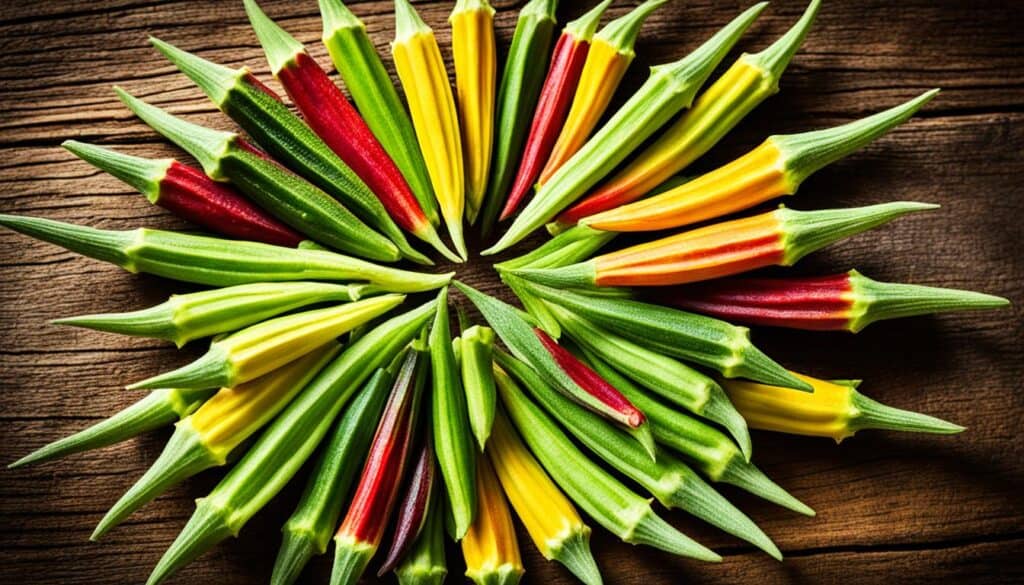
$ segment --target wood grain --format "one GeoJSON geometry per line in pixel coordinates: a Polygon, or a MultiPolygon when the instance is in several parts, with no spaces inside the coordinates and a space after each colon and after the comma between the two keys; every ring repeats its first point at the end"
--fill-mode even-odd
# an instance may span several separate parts
{"type": "MultiPolygon", "coordinates": [[[[969,427],[960,437],[935,437],[866,432],[844,443],[756,433],[756,463],[819,513],[816,518],[799,518],[732,489],[722,491],[757,520],[788,556],[782,565],[680,513],[669,515],[678,526],[724,554],[722,565],[699,565],[617,543],[608,534],[595,530],[594,546],[607,583],[673,584],[682,582],[849,583],[963,581],[1001,583],[1024,581],[1024,448],[1018,438],[1024,403],[1022,215],[1021,177],[1024,173],[1024,23],[1017,3],[991,0],[854,0],[826,3],[808,40],[783,79],[783,91],[743,122],[736,132],[694,166],[694,172],[714,167],[758,143],[765,135],[837,124],[894,104],[933,86],[945,91],[914,120],[864,150],[814,176],[788,204],[803,209],[909,199],[942,203],[939,211],[905,219],[807,258],[795,271],[809,274],[856,268],[875,278],[970,288],[1007,296],[1016,304],[1011,310],[881,323],[856,336],[757,330],[756,340],[787,365],[823,377],[865,377],[864,392],[885,402],[954,420],[969,427]]],[[[104,227],[187,227],[58,147],[64,139],[91,140],[147,156],[180,155],[127,113],[109,90],[115,84],[204,125],[232,127],[193,86],[147,46],[146,35],[155,35],[228,65],[246,65],[265,78],[268,69],[238,1],[7,0],[0,9],[0,211],[38,215],[104,227]]],[[[46,321],[60,316],[144,307],[187,287],[124,272],[5,231],[0,232],[0,460],[7,461],[100,419],[135,399],[122,385],[186,362],[200,350],[175,351],[164,344],[50,326],[46,321]]],[[[141,582],[193,510],[192,500],[208,492],[222,473],[210,471],[172,490],[95,545],[86,539],[103,512],[151,463],[168,435],[167,431],[35,468],[0,472],[0,583],[128,584],[141,582]]],[[[233,540],[181,571],[172,583],[265,583],[279,542],[279,527],[293,507],[298,487],[292,484],[233,540]]],[[[665,6],[646,24],[625,89],[636,88],[647,66],[682,56],[732,17],[745,3],[717,0],[696,0],[665,6]]],[[[327,64],[315,1],[266,1],[263,7],[327,64]]],[[[741,42],[738,50],[757,50],[781,34],[804,8],[800,1],[776,0],[741,42]]],[[[384,52],[393,30],[390,2],[351,2],[384,52]]],[[[571,583],[568,573],[540,558],[522,534],[528,583],[571,583]]],[[[486,262],[476,259],[459,269],[460,279],[505,296],[486,262]]],[[[448,50],[447,2],[421,2],[416,4],[448,50]]],[[[507,47],[520,2],[496,1],[500,47],[507,47]]],[[[326,582],[330,562],[319,558],[308,573],[310,582],[326,582]]],[[[562,23],[580,13],[588,3],[563,2],[562,23]]],[[[449,556],[451,576],[463,572],[460,556],[454,547],[449,556]]],[[[609,14],[623,14],[633,1],[617,3],[609,14]]]]}

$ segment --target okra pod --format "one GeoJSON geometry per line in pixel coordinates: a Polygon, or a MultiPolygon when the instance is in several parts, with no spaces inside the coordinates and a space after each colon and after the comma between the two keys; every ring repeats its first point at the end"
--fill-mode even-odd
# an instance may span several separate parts
{"type": "Polygon", "coordinates": [[[416,135],[433,187],[440,211],[457,252],[464,260],[467,256],[462,224],[465,207],[465,169],[458,117],[453,96],[442,57],[432,29],[424,23],[408,0],[395,0],[396,34],[392,49],[396,69],[408,102],[416,135]]]}
{"type": "Polygon", "coordinates": [[[405,491],[397,510],[391,544],[377,574],[378,578],[394,569],[412,547],[422,532],[431,513],[430,506],[438,499],[434,494],[436,487],[436,467],[433,440],[429,425],[423,425],[423,440],[406,484],[405,491]]]}
{"type": "Polygon", "coordinates": [[[493,424],[496,396],[491,366],[494,337],[492,328],[474,325],[463,330],[459,342],[461,357],[460,361],[463,387],[465,391],[469,423],[480,451],[484,451],[493,424]]]}
{"type": "Polygon", "coordinates": [[[473,523],[461,542],[462,549],[467,569],[465,575],[478,585],[517,585],[524,572],[518,544],[509,507],[494,471],[484,455],[480,454],[476,466],[476,489],[479,496],[479,507],[473,523]]]}
{"type": "Polygon", "coordinates": [[[147,471],[111,508],[98,524],[90,539],[95,541],[137,510],[174,485],[208,468],[225,465],[228,457],[238,446],[280,412],[291,400],[340,350],[340,346],[333,342],[316,349],[304,356],[261,377],[234,387],[223,387],[196,411],[176,424],[175,430],[159,457],[147,471]]]}
{"type": "Polygon", "coordinates": [[[396,261],[401,257],[395,245],[362,222],[344,206],[322,190],[281,166],[245,142],[235,133],[215,130],[195,125],[144,102],[115,86],[115,91],[130,110],[159,133],[187,151],[199,161],[207,175],[214,180],[230,180],[237,188],[290,226],[317,241],[337,249],[380,261],[396,261]]]}
{"type": "Polygon", "coordinates": [[[496,359],[502,368],[518,380],[544,409],[583,444],[607,463],[642,486],[668,508],[681,509],[757,546],[774,558],[781,561],[781,554],[776,546],[750,519],[704,481],[688,465],[668,454],[660,453],[657,462],[653,461],[626,435],[598,417],[578,407],[552,389],[527,365],[500,351],[496,359]]]}
{"type": "Polygon", "coordinates": [[[512,216],[537,180],[553,148],[559,132],[565,121],[584,66],[593,36],[601,16],[612,1],[604,0],[576,20],[569,22],[556,42],[552,58],[533,117],[520,164],[502,212],[500,219],[504,220],[512,216]]]}
{"type": "Polygon", "coordinates": [[[492,439],[486,451],[511,505],[522,522],[538,550],[545,559],[558,561],[586,585],[601,585],[602,579],[591,552],[589,540],[591,530],[582,520],[572,504],[553,482],[519,438],[505,414],[497,411],[493,428],[492,439]]]}
{"type": "Polygon", "coordinates": [[[560,305],[576,315],[603,329],[662,354],[673,356],[717,371],[727,378],[744,377],[779,385],[810,391],[810,387],[767,356],[750,341],[749,329],[735,326],[721,320],[627,299],[602,296],[592,296],[530,283],[529,290],[546,301],[560,305]]]}
{"type": "Polygon", "coordinates": [[[212,342],[208,351],[198,359],[178,369],[130,385],[129,389],[172,387],[194,388],[231,387],[255,379],[279,368],[326,344],[357,326],[369,322],[393,309],[405,300],[404,295],[385,295],[360,301],[278,317],[254,325],[212,342]]]}
{"type": "Polygon", "coordinates": [[[820,7],[820,0],[812,0],[803,15],[789,31],[765,50],[754,54],[744,54],[696,100],[692,108],[662,133],[658,139],[611,179],[581,201],[562,213],[558,219],[561,224],[571,225],[585,217],[611,209],[649,195],[660,184],[686,167],[709,150],[759,104],[779,91],[779,80],[796,51],[802,43],[820,7]]]}
{"type": "Polygon", "coordinates": [[[720,561],[721,557],[678,531],[653,512],[650,501],[635,493],[586,457],[538,407],[528,399],[503,370],[495,370],[495,376],[498,390],[509,416],[528,445],[560,487],[597,522],[624,541],[633,544],[645,544],[674,554],[712,562],[720,561]]]}
{"type": "Polygon", "coordinates": [[[631,434],[654,455],[649,426],[645,424],[645,416],[620,394],[601,382],[600,378],[577,362],[573,361],[546,333],[532,326],[518,314],[513,307],[497,299],[484,294],[456,280],[455,286],[472,301],[515,357],[529,364],[557,389],[587,408],[629,429],[631,434]]]}
{"type": "Polygon", "coordinates": [[[378,547],[397,498],[416,427],[420,402],[426,381],[426,353],[418,350],[409,353],[398,375],[370,446],[360,479],[345,517],[335,536],[335,555],[331,578],[331,585],[350,584],[358,581],[378,547]]]}
{"type": "Polygon", "coordinates": [[[410,247],[398,226],[408,231],[453,261],[458,259],[443,244],[400,171],[363,119],[321,67],[308,53],[304,46],[267,16],[253,0],[245,0],[246,13],[267,56],[271,70],[309,126],[338,157],[347,165],[379,200],[379,204],[370,202],[362,206],[367,219],[407,253],[410,247]]]}
{"type": "Polygon", "coordinates": [[[590,257],[598,250],[613,239],[618,234],[592,229],[585,226],[575,226],[560,233],[540,246],[522,256],[494,265],[499,272],[525,268],[538,269],[559,267],[580,262],[590,257]]]}
{"type": "Polygon", "coordinates": [[[441,490],[432,491],[432,501],[429,505],[425,524],[412,548],[395,571],[399,585],[442,585],[447,575],[444,541],[444,502],[441,490]]]}
{"type": "Polygon", "coordinates": [[[536,65],[549,59],[552,40],[556,23],[555,14],[557,0],[531,0],[520,11],[500,83],[497,100],[496,134],[489,181],[482,214],[481,229],[484,235],[489,235],[504,203],[518,166],[531,116],[538,99],[546,72],[536,65]]]}
{"type": "Polygon", "coordinates": [[[192,223],[220,234],[241,239],[291,247],[297,246],[304,240],[301,235],[249,201],[228,185],[213,181],[199,170],[172,159],[148,159],[125,154],[98,146],[71,140],[62,142],[63,147],[92,165],[112,175],[141,192],[152,204],[157,205],[192,223]]]}
{"type": "Polygon", "coordinates": [[[549,286],[570,287],[615,286],[663,286],[710,280],[769,266],[791,266],[808,254],[843,239],[869,230],[912,212],[934,209],[937,205],[913,202],[892,202],[864,207],[810,211],[796,211],[781,206],[776,210],[753,216],[723,222],[684,232],[595,257],[588,261],[553,269],[510,271],[520,276],[549,286]]]}
{"type": "Polygon", "coordinates": [[[374,425],[383,410],[391,385],[392,377],[388,371],[382,368],[377,370],[345,410],[331,434],[308,480],[298,505],[282,529],[283,537],[271,578],[271,585],[288,585],[297,582],[304,567],[313,556],[324,553],[337,525],[341,510],[360,469],[373,435],[374,425]]]}
{"type": "Polygon", "coordinates": [[[235,241],[189,234],[143,228],[122,231],[102,230],[39,218],[0,214],[0,224],[28,236],[60,246],[91,258],[115,264],[132,273],[147,273],[186,282],[215,286],[227,286],[251,283],[312,280],[367,282],[385,290],[400,292],[417,292],[435,289],[449,282],[454,273],[431,275],[380,266],[369,262],[323,250],[289,248],[254,242],[235,241]]]}
{"type": "Polygon", "coordinates": [[[497,244],[484,251],[484,255],[497,253],[520,241],[584,194],[629,155],[660,127],[692,102],[696,93],[717,65],[767,4],[762,2],[745,11],[691,54],[676,62],[652,67],[649,79],[576,154],[567,161],[538,191],[497,244]]]}
{"type": "Polygon", "coordinates": [[[584,360],[614,386],[649,413],[657,442],[681,454],[712,481],[731,484],[771,502],[801,514],[813,516],[814,511],[775,483],[744,457],[738,447],[723,433],[715,427],[661,403],[649,395],[598,357],[582,348],[581,355],[584,360]]]}
{"type": "Polygon", "coordinates": [[[469,425],[465,394],[462,386],[460,374],[455,362],[450,332],[447,289],[443,289],[437,301],[438,305],[429,338],[432,388],[431,394],[433,435],[438,464],[446,491],[454,526],[454,537],[457,541],[464,536],[473,520],[476,504],[473,439],[469,425]]]}
{"type": "Polygon", "coordinates": [[[855,333],[877,321],[951,311],[990,309],[1009,306],[1009,299],[971,291],[875,281],[852,270],[846,273],[819,277],[763,278],[733,279],[691,284],[659,292],[656,297],[660,302],[724,319],[751,324],[810,330],[843,330],[855,333]]]}
{"type": "Polygon", "coordinates": [[[289,282],[285,283],[257,283],[220,288],[180,295],[172,295],[168,301],[147,309],[124,313],[86,315],[53,320],[53,324],[68,325],[108,332],[168,340],[180,347],[195,339],[232,332],[305,306],[327,302],[357,301],[367,287],[360,285],[345,285],[311,282],[289,282]]]}
{"type": "Polygon", "coordinates": [[[384,232],[388,238],[376,234],[404,257],[422,264],[429,264],[430,260],[411,247],[380,201],[361,178],[308,126],[245,68],[235,70],[210,62],[158,39],[151,38],[152,44],[184,74],[203,90],[218,108],[234,120],[266,150],[340,206],[348,207],[363,221],[384,232]]]}
{"type": "Polygon", "coordinates": [[[136,402],[113,415],[81,431],[48,444],[12,463],[7,468],[15,468],[44,462],[74,454],[109,446],[172,423],[187,416],[195,410],[217,390],[211,389],[158,389],[150,392],[136,402]]]}
{"type": "Polygon", "coordinates": [[[752,451],[751,442],[746,422],[731,403],[720,385],[708,376],[674,359],[643,347],[596,325],[557,305],[551,303],[550,308],[569,337],[577,344],[589,350],[641,385],[671,402],[720,425],[727,430],[740,447],[746,459],[750,459],[752,451]]]}
{"type": "Polygon", "coordinates": [[[612,21],[595,34],[590,44],[568,112],[549,156],[538,179],[538,184],[545,184],[557,170],[582,147],[603,115],[622,79],[635,56],[634,46],[643,21],[668,0],[646,0],[627,14],[612,21]]]}
{"type": "Polygon", "coordinates": [[[884,405],[858,392],[859,381],[827,381],[796,374],[814,387],[814,392],[798,396],[786,389],[767,385],[743,382],[725,382],[725,389],[753,428],[784,433],[832,438],[838,443],[860,430],[875,429],[942,434],[954,434],[964,431],[964,427],[930,416],[884,405]]]}
{"type": "Polygon", "coordinates": [[[396,353],[413,339],[433,313],[436,303],[432,301],[382,323],[350,346],[320,373],[285,409],[261,435],[249,450],[207,496],[198,500],[195,513],[152,572],[146,585],[155,585],[224,539],[237,534],[247,521],[278,493],[300,468],[329,430],[336,416],[352,395],[377,369],[387,364],[396,353]]]}
{"type": "Polygon", "coordinates": [[[433,226],[439,225],[437,205],[423,156],[419,149],[411,120],[373,44],[367,34],[365,24],[359,19],[339,0],[318,0],[323,22],[323,42],[359,111],[367,124],[400,170],[425,214],[433,226]]]}
{"type": "Polygon", "coordinates": [[[496,73],[496,46],[493,23],[494,9],[487,0],[458,0],[449,18],[452,38],[452,50],[455,69],[458,110],[465,161],[466,185],[466,215],[469,223],[474,223],[481,209],[487,186],[493,143],[496,73]]]}
{"type": "Polygon", "coordinates": [[[841,126],[807,133],[771,136],[762,144],[738,159],[670,191],[584,218],[581,222],[594,228],[609,231],[649,231],[675,228],[737,212],[777,197],[795,193],[802,181],[819,169],[847,155],[905,121],[937,94],[938,90],[932,90],[904,104],[866,118],[841,126]]]}

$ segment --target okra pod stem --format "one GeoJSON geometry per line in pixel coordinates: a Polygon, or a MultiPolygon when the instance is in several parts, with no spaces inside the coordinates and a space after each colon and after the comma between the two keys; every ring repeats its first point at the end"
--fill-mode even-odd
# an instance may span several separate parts
{"type": "Polygon", "coordinates": [[[90,539],[95,541],[137,510],[174,485],[206,469],[224,465],[234,449],[275,416],[340,350],[338,343],[331,343],[315,350],[299,359],[255,380],[232,388],[222,388],[196,411],[178,423],[163,452],[147,471],[111,508],[96,527],[90,539]]]}
{"type": "Polygon", "coordinates": [[[484,235],[489,235],[505,202],[508,191],[517,169],[533,111],[538,99],[546,72],[536,64],[548,61],[556,23],[555,14],[557,0],[531,0],[520,11],[500,83],[497,100],[495,141],[489,181],[482,214],[481,229],[484,235]]]}
{"type": "Polygon", "coordinates": [[[469,424],[465,395],[453,352],[450,332],[447,289],[443,289],[437,301],[438,306],[429,337],[432,389],[432,418],[434,445],[454,524],[454,538],[460,540],[472,524],[477,505],[475,482],[473,438],[469,424]]]}
{"type": "Polygon", "coordinates": [[[352,584],[358,581],[378,547],[397,498],[418,418],[419,405],[426,381],[426,352],[417,350],[409,353],[398,375],[372,441],[360,479],[347,513],[335,537],[335,557],[331,577],[331,585],[352,584]]]}
{"type": "Polygon", "coordinates": [[[519,438],[505,414],[496,412],[491,441],[486,452],[489,456],[506,495],[540,553],[545,559],[558,561],[586,585],[601,585],[602,579],[591,552],[589,540],[591,530],[582,520],[572,504],[553,482],[519,438]]]}
{"type": "Polygon", "coordinates": [[[378,578],[394,569],[412,547],[426,525],[428,517],[431,513],[430,506],[438,499],[435,495],[437,479],[434,447],[430,425],[423,425],[423,441],[406,483],[405,491],[397,511],[391,544],[377,574],[378,578]]]}
{"type": "Polygon", "coordinates": [[[331,434],[316,465],[309,478],[296,509],[282,528],[283,537],[271,578],[271,585],[288,585],[297,582],[304,567],[313,556],[324,553],[337,525],[341,510],[360,469],[373,435],[374,425],[383,410],[391,384],[391,374],[383,368],[377,370],[345,410],[331,434]]]}
{"type": "Polygon", "coordinates": [[[584,66],[593,36],[601,16],[612,0],[603,0],[579,18],[567,24],[555,45],[554,51],[533,118],[520,164],[500,218],[504,220],[510,217],[517,209],[535,183],[554,146],[559,132],[565,121],[584,66]]]}
{"type": "Polygon", "coordinates": [[[193,362],[176,370],[155,376],[131,385],[129,389],[170,387],[204,388],[215,387],[231,387],[262,376],[293,361],[315,349],[323,346],[355,327],[373,320],[402,303],[406,297],[402,295],[385,295],[361,301],[279,317],[254,325],[211,343],[209,351],[193,362]]]}
{"type": "Polygon", "coordinates": [[[462,225],[465,206],[465,168],[456,107],[442,57],[432,29],[424,23],[408,0],[396,0],[396,36],[391,48],[396,68],[409,105],[416,136],[428,170],[439,207],[456,250],[464,260],[467,256],[462,225]]]}
{"type": "Polygon", "coordinates": [[[226,286],[262,282],[313,280],[368,282],[386,290],[398,292],[420,292],[444,286],[455,273],[428,275],[386,267],[324,250],[287,248],[260,243],[238,241],[144,228],[122,231],[102,230],[39,218],[0,214],[0,225],[92,258],[114,264],[134,273],[147,273],[186,282],[215,286],[226,286]]]}
{"type": "Polygon", "coordinates": [[[141,192],[151,203],[159,206],[192,223],[230,237],[290,247],[298,246],[303,240],[302,236],[265,211],[256,206],[229,186],[212,180],[201,171],[172,159],[148,159],[129,155],[94,145],[67,139],[62,146],[83,160],[117,178],[141,192]]]}
{"type": "Polygon", "coordinates": [[[678,531],[654,513],[649,501],[632,491],[599,466],[587,459],[543,412],[527,398],[503,370],[495,370],[495,376],[498,390],[504,405],[523,438],[561,488],[597,522],[624,541],[633,544],[644,544],[675,554],[713,562],[721,561],[721,557],[678,531]]]}
{"type": "Polygon", "coordinates": [[[79,316],[54,320],[53,324],[68,325],[115,333],[163,339],[174,342],[179,348],[193,340],[222,333],[229,333],[305,306],[327,302],[356,301],[367,287],[359,285],[345,285],[311,282],[293,282],[289,283],[255,283],[171,296],[168,301],[147,309],[133,312],[79,316]]]}
{"type": "Polygon", "coordinates": [[[668,229],[691,224],[740,211],[777,197],[795,193],[802,181],[819,169],[853,152],[909,118],[937,94],[939,90],[932,90],[904,104],[866,118],[838,127],[799,134],[772,136],[752,151],[728,164],[667,192],[584,218],[581,222],[596,229],[611,231],[648,231],[668,229]]]}
{"type": "Polygon", "coordinates": [[[527,365],[500,351],[496,361],[523,385],[547,412],[589,449],[613,467],[640,484],[668,508],[680,508],[759,547],[777,560],[781,560],[781,553],[768,537],[745,515],[705,482],[688,466],[671,455],[660,453],[656,463],[626,435],[598,417],[581,409],[554,391],[527,365]]]}
{"type": "Polygon", "coordinates": [[[426,166],[416,140],[416,135],[407,111],[366,31],[365,24],[359,19],[339,0],[318,0],[323,22],[323,43],[365,121],[400,170],[428,219],[436,227],[439,222],[437,205],[426,166]]]}
{"type": "Polygon", "coordinates": [[[396,575],[400,585],[441,585],[445,580],[447,573],[444,542],[444,500],[441,490],[434,489],[432,493],[432,500],[428,507],[425,524],[412,548],[401,563],[395,570],[396,575]]]}
{"type": "Polygon", "coordinates": [[[954,434],[964,431],[964,427],[930,416],[887,406],[865,396],[857,390],[858,381],[825,381],[797,374],[815,388],[813,393],[796,396],[787,389],[761,384],[738,382],[726,382],[724,387],[753,428],[800,435],[830,437],[838,443],[860,430],[875,429],[942,434],[954,434]]]}
{"type": "Polygon", "coordinates": [[[491,328],[474,325],[463,330],[459,341],[462,382],[465,392],[469,422],[480,451],[484,451],[493,423],[496,400],[496,396],[491,365],[494,339],[494,332],[491,328]]]}
{"type": "Polygon", "coordinates": [[[516,536],[509,507],[494,471],[484,455],[480,454],[476,466],[476,489],[479,496],[479,508],[473,523],[461,542],[467,569],[465,574],[478,585],[517,585],[524,572],[516,536]]]}
{"type": "Polygon", "coordinates": [[[559,223],[571,225],[584,218],[650,195],[657,186],[686,167],[709,150],[759,104],[778,92],[780,78],[805,37],[820,7],[820,0],[812,0],[798,22],[784,35],[768,48],[756,54],[744,54],[696,100],[692,109],[663,132],[657,140],[610,180],[559,216],[559,223]]]}
{"type": "Polygon", "coordinates": [[[819,277],[763,278],[733,279],[691,284],[658,292],[655,297],[661,302],[720,318],[752,324],[811,330],[843,330],[855,333],[877,321],[950,311],[992,309],[1010,305],[1006,298],[971,291],[875,281],[853,270],[846,273],[819,277]]]}
{"type": "Polygon", "coordinates": [[[517,243],[580,197],[612,170],[660,127],[681,110],[689,106],[699,88],[747,28],[759,15],[767,3],[759,3],[748,9],[687,57],[673,63],[653,67],[649,79],[584,146],[559,169],[538,191],[497,244],[484,251],[484,255],[495,254],[517,243]]]}
{"type": "Polygon", "coordinates": [[[167,425],[187,416],[195,410],[217,390],[211,389],[165,389],[152,390],[138,401],[109,417],[81,431],[48,444],[10,464],[8,469],[41,463],[66,456],[112,445],[167,425]]]}
{"type": "Polygon", "coordinates": [[[433,313],[436,304],[432,301],[382,323],[350,346],[330,364],[297,396],[262,434],[243,457],[206,497],[198,500],[196,512],[151,573],[147,585],[155,585],[224,539],[236,535],[245,523],[282,489],[303,464],[329,430],[336,416],[351,396],[375,370],[387,364],[396,353],[413,339],[433,313]]]}

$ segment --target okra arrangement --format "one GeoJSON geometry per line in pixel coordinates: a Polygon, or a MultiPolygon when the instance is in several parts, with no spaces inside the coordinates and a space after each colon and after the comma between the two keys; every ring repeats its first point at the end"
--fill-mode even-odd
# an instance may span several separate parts
{"type": "Polygon", "coordinates": [[[149,201],[194,224],[196,231],[106,230],[33,217],[0,214],[4,227],[126,269],[201,286],[148,309],[61,318],[57,324],[207,348],[193,363],[127,385],[140,400],[93,426],[34,451],[10,466],[38,464],[174,425],[162,454],[100,521],[91,539],[98,540],[171,487],[212,466],[227,469],[149,575],[148,584],[160,583],[240,530],[289,483],[305,485],[284,527],[270,583],[296,583],[313,557],[333,553],[332,585],[393,573],[402,585],[442,583],[448,574],[447,541],[459,542],[468,578],[481,585],[518,583],[524,575],[521,548],[531,546],[588,585],[603,583],[588,538],[597,525],[621,539],[698,561],[719,562],[722,557],[668,523],[665,509],[680,509],[782,561],[783,554],[752,518],[721,495],[718,484],[730,484],[801,515],[816,513],[755,466],[752,429],[842,440],[867,428],[955,435],[965,429],[949,421],[879,403],[862,393],[860,380],[824,380],[786,369],[752,343],[747,325],[857,332],[876,321],[945,311],[1003,308],[1006,299],[976,292],[876,281],[855,271],[821,276],[739,275],[768,266],[788,267],[821,248],[936,205],[905,201],[839,209],[747,211],[795,192],[810,175],[886,134],[935,98],[936,89],[847,125],[768,137],[750,152],[700,176],[685,171],[778,88],[821,8],[814,0],[786,33],[758,52],[725,61],[768,3],[756,3],[677,61],[655,65],[637,90],[621,87],[645,20],[659,10],[684,10],[669,0],[644,0],[615,20],[603,18],[613,0],[599,2],[557,32],[556,0],[530,0],[521,8],[508,52],[499,51],[488,0],[457,0],[449,18],[454,81],[449,82],[442,45],[408,0],[396,0],[392,51],[396,88],[362,21],[339,0],[319,0],[325,45],[342,84],[252,0],[243,0],[253,31],[292,107],[247,69],[216,64],[160,38],[149,41],[241,129],[237,133],[203,127],[115,87],[116,95],[133,114],[196,161],[146,159],[70,139],[64,148],[141,192],[149,201]],[[489,241],[483,258],[518,247],[493,269],[522,305],[517,307],[435,270],[424,246],[456,265],[468,259],[466,227],[489,241]],[[531,249],[520,243],[545,226],[551,238],[531,249]],[[517,521],[531,541],[517,542],[517,521]]]}

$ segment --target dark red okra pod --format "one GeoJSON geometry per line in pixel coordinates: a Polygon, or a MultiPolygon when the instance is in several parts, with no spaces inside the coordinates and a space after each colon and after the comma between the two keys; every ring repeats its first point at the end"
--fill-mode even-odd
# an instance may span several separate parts
{"type": "Polygon", "coordinates": [[[423,434],[423,444],[417,457],[415,465],[411,470],[405,493],[397,512],[391,546],[377,574],[379,577],[393,570],[404,557],[419,535],[424,527],[435,487],[436,466],[430,425],[424,425],[423,434]]]}

